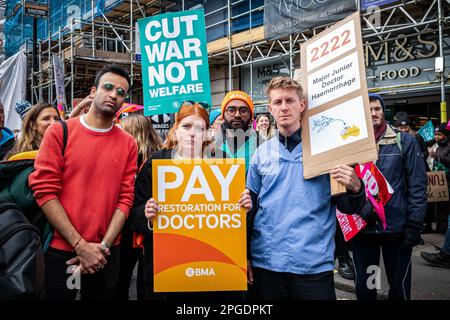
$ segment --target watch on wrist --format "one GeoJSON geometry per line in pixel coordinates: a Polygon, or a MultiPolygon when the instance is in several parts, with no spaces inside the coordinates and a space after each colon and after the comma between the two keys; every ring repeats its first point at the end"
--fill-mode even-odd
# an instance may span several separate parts
{"type": "Polygon", "coordinates": [[[105,241],[103,241],[101,242],[102,250],[103,251],[107,250],[105,249],[110,249],[110,245],[109,247],[105,241]]]}

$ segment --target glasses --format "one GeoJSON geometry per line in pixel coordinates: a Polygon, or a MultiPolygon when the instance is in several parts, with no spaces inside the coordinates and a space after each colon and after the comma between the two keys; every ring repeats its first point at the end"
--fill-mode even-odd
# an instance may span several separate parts
{"type": "Polygon", "coordinates": [[[240,115],[247,115],[249,112],[249,108],[247,107],[241,106],[243,107],[229,106],[228,106],[226,110],[226,112],[230,115],[235,115],[237,110],[238,112],[239,110],[240,115]]]}
{"type": "MultiPolygon", "coordinates": [[[[117,95],[123,98],[127,98],[128,94],[127,93],[123,88],[116,88],[116,91],[117,95]]],[[[113,84],[109,83],[104,83],[102,86],[103,89],[109,92],[113,90],[116,87],[113,84]]]]}
{"type": "Polygon", "coordinates": [[[182,102],[181,107],[186,106],[193,106],[197,104],[204,108],[204,109],[208,111],[212,108],[211,107],[209,104],[202,102],[196,102],[192,100],[187,100],[182,102]]]}

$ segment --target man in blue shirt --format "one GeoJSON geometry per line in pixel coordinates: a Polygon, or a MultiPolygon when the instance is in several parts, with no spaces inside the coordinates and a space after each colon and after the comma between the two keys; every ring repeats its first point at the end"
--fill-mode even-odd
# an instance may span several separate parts
{"type": "Polygon", "coordinates": [[[358,212],[365,200],[363,184],[352,168],[346,165],[339,165],[330,172],[332,178],[346,186],[347,194],[332,198],[330,194],[330,175],[326,174],[305,181],[303,177],[301,131],[300,118],[306,106],[301,85],[288,77],[275,77],[269,84],[266,90],[269,100],[269,109],[276,122],[279,133],[278,137],[269,140],[257,149],[250,165],[247,180],[247,187],[251,192],[254,210],[248,215],[248,222],[251,251],[248,279],[253,283],[252,291],[256,299],[312,299],[329,300],[336,299],[333,274],[334,262],[334,237],[336,224],[334,203],[342,212],[351,213],[358,212]]]}

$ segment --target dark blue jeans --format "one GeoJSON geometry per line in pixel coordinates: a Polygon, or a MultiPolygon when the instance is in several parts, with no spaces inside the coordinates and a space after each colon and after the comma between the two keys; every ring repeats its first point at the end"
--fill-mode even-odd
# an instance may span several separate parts
{"type": "Polygon", "coordinates": [[[301,275],[289,273],[276,272],[260,268],[254,267],[253,270],[254,283],[250,291],[251,299],[260,300],[336,300],[333,271],[309,275],[301,275]]]}
{"type": "MultiPolygon", "coordinates": [[[[49,248],[45,254],[46,272],[46,300],[75,300],[78,291],[75,286],[76,280],[71,281],[69,277],[73,276],[68,272],[68,268],[66,261],[74,257],[76,253],[49,248]],[[68,283],[72,285],[73,289],[68,287],[68,283]]],[[[81,300],[111,300],[116,298],[119,272],[119,246],[115,246],[110,249],[111,255],[107,257],[107,263],[98,273],[82,275],[80,280],[81,300]]]]}
{"type": "MultiPolygon", "coordinates": [[[[380,252],[382,253],[387,279],[389,286],[389,300],[410,300],[411,282],[411,260],[412,248],[407,246],[403,246],[403,240],[402,235],[380,235],[373,234],[369,235],[361,234],[352,239],[353,257],[356,275],[355,282],[356,295],[358,300],[377,300],[377,293],[375,271],[380,266],[380,252]]],[[[379,273],[380,278],[382,273],[379,273]]]]}
{"type": "Polygon", "coordinates": [[[448,227],[447,229],[445,238],[443,247],[442,248],[442,252],[443,250],[446,254],[450,255],[450,214],[448,217],[448,227]]]}

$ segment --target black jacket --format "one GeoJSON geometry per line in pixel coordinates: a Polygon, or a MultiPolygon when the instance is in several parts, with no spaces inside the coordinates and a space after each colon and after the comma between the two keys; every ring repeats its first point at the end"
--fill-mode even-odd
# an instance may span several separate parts
{"type": "MultiPolygon", "coordinates": [[[[394,190],[394,192],[385,206],[385,215],[388,229],[384,230],[380,221],[369,221],[368,225],[363,229],[362,233],[391,234],[397,234],[401,235],[407,227],[421,228],[425,216],[427,204],[427,179],[425,166],[418,142],[413,136],[407,133],[401,133],[400,135],[402,150],[400,150],[397,140],[397,133],[392,127],[388,126],[384,135],[378,143],[378,158],[376,165],[394,190]]],[[[365,211],[371,207],[369,203],[362,209],[365,211]]]]}
{"type": "Polygon", "coordinates": [[[133,206],[130,212],[129,220],[130,220],[131,229],[136,232],[143,234],[148,238],[147,236],[153,233],[147,228],[147,220],[144,213],[145,203],[151,198],[153,193],[152,186],[152,160],[159,159],[172,159],[172,150],[162,149],[152,154],[152,155],[146,162],[136,178],[135,185],[135,196],[133,206]]]}
{"type": "Polygon", "coordinates": [[[438,149],[436,150],[437,156],[435,160],[439,162],[446,167],[448,172],[446,176],[447,180],[447,184],[450,185],[450,143],[449,138],[448,138],[443,141],[439,143],[438,144],[438,149]]]}
{"type": "Polygon", "coordinates": [[[13,148],[15,144],[15,140],[13,139],[7,140],[4,144],[0,145],[0,161],[4,160],[5,157],[8,152],[13,148]]]}

